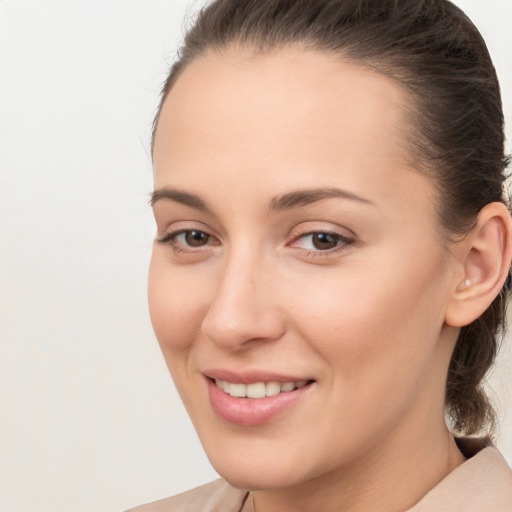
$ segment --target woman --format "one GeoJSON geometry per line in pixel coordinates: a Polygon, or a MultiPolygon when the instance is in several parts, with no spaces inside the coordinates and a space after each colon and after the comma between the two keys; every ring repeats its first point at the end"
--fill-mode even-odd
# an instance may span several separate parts
{"type": "Polygon", "coordinates": [[[480,383],[494,360],[504,319],[507,280],[512,254],[512,224],[502,191],[506,165],[499,85],[483,40],[462,12],[446,0],[217,0],[200,13],[166,82],[153,140],[155,185],[152,202],[158,230],[149,275],[149,303],[154,328],[170,371],[211,463],[224,479],[176,497],[142,507],[138,511],[391,511],[512,510],[512,473],[499,453],[485,437],[492,427],[493,414],[480,383]]]}

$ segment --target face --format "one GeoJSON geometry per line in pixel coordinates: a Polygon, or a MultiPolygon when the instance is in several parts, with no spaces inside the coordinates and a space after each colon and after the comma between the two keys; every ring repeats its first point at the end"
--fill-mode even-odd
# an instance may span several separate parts
{"type": "Polygon", "coordinates": [[[346,470],[412,437],[424,435],[435,419],[442,421],[445,377],[449,354],[444,317],[453,281],[449,250],[441,236],[435,209],[436,189],[427,177],[413,169],[405,140],[407,97],[393,81],[366,68],[314,53],[285,50],[262,56],[238,54],[209,55],[192,62],[174,85],[162,109],[154,147],[155,184],[154,207],[157,229],[149,277],[149,301],[153,325],[167,364],[210,460],[219,473],[236,486],[254,489],[288,487],[346,470]]]}

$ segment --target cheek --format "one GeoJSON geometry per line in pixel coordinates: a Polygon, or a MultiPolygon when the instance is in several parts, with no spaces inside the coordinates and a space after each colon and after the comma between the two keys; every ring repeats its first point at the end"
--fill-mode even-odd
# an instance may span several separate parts
{"type": "Polygon", "coordinates": [[[325,281],[322,286],[308,286],[295,296],[297,326],[301,337],[324,363],[321,377],[327,391],[321,398],[320,409],[326,412],[325,421],[319,432],[319,438],[329,438],[345,447],[359,447],[361,438],[377,440],[416,408],[419,397],[437,395],[438,389],[432,386],[432,375],[440,375],[435,371],[439,333],[442,326],[442,300],[438,299],[438,290],[429,271],[419,278],[412,268],[399,267],[399,272],[390,272],[388,277],[381,266],[378,272],[368,268],[360,272],[353,269],[345,275],[325,281]],[[342,438],[336,437],[340,425],[344,425],[342,438]]]}
{"type": "Polygon", "coordinates": [[[372,266],[345,269],[338,275],[329,276],[295,295],[296,318],[302,318],[299,327],[302,336],[330,366],[334,374],[355,386],[364,388],[368,383],[380,379],[399,379],[427,364],[434,353],[440,330],[443,324],[443,305],[441,261],[432,261],[427,265],[413,265],[409,262],[419,263],[417,258],[408,259],[408,264],[400,265],[400,261],[390,257],[388,266],[385,259],[379,258],[379,268],[372,266]]]}
{"type": "Polygon", "coordinates": [[[202,319],[206,306],[205,302],[206,290],[204,279],[200,280],[196,273],[173,268],[159,252],[155,249],[151,261],[148,279],[148,298],[150,315],[155,333],[165,357],[171,352],[177,352],[190,350],[196,333],[202,319]]]}

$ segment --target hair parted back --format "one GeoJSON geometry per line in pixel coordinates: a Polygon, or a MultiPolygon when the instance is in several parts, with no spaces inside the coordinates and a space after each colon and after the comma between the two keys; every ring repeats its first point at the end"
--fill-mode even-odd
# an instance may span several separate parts
{"type": "MultiPolygon", "coordinates": [[[[370,67],[400,83],[411,99],[410,120],[410,146],[419,170],[431,176],[439,191],[438,208],[440,224],[446,237],[454,240],[470,231],[480,210],[490,202],[505,202],[503,191],[508,160],[505,156],[504,120],[497,76],[484,41],[476,28],[460,9],[447,0],[217,0],[210,3],[199,12],[188,32],[163,88],[162,98],[154,126],[156,132],[160,110],[168,93],[185,68],[195,59],[210,52],[221,52],[234,47],[265,53],[291,46],[324,53],[370,67]]],[[[462,328],[449,367],[446,390],[446,410],[456,434],[492,433],[496,416],[482,386],[484,378],[494,362],[505,325],[505,309],[509,290],[506,286],[483,315],[471,324],[462,328]]]]}

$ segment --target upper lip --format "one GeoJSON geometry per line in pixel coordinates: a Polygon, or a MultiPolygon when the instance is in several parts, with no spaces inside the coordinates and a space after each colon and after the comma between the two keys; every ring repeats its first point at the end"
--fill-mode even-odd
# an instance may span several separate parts
{"type": "Polygon", "coordinates": [[[313,379],[305,376],[289,375],[263,370],[251,370],[236,372],[232,370],[216,368],[214,369],[209,369],[202,372],[207,378],[225,381],[232,383],[250,384],[260,382],[289,382],[308,381],[313,379]]]}

